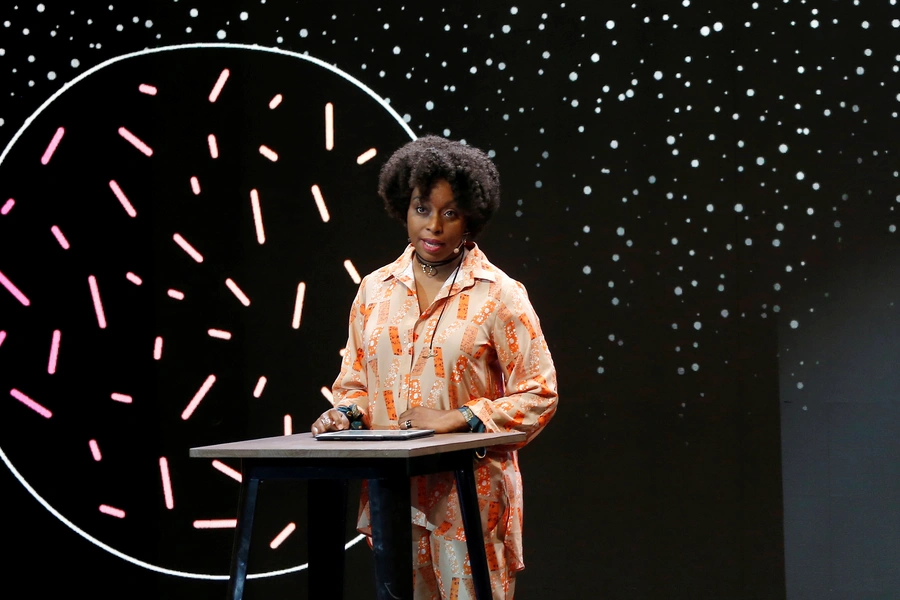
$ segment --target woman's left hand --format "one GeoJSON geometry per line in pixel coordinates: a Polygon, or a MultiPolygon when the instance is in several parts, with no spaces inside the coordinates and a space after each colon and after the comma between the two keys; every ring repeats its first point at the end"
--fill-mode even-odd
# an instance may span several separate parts
{"type": "Polygon", "coordinates": [[[398,420],[401,429],[431,429],[438,433],[444,433],[468,431],[469,427],[462,413],[458,410],[438,410],[419,406],[412,408],[399,415],[398,420]]]}

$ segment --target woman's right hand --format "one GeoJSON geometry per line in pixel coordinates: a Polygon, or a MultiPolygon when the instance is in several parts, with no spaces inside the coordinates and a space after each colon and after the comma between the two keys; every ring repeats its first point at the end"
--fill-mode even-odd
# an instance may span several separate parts
{"type": "Polygon", "coordinates": [[[311,426],[311,431],[314,436],[324,432],[346,430],[350,428],[350,421],[342,412],[336,409],[330,409],[322,414],[311,426]]]}

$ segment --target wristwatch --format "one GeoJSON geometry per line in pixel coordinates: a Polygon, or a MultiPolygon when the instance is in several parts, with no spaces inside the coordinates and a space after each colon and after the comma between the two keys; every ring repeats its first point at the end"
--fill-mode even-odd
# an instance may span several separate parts
{"type": "Polygon", "coordinates": [[[485,428],[481,421],[468,406],[463,406],[458,409],[463,415],[466,420],[471,432],[483,432],[485,428]]]}

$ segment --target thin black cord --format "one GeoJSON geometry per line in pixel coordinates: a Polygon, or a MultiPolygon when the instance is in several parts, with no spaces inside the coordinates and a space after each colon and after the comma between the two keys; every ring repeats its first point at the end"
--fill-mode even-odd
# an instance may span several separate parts
{"type": "Polygon", "coordinates": [[[461,263],[465,253],[465,248],[460,257],[460,261],[456,269],[449,289],[447,298],[446,298],[433,332],[431,338],[429,349],[428,358],[432,358],[436,355],[433,352],[433,345],[434,341],[440,321],[449,301],[449,296],[461,268],[461,263]]]}

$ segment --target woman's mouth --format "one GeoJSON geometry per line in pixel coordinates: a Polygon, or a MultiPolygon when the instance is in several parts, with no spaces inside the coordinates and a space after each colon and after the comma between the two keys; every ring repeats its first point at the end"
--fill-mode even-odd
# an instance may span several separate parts
{"type": "Polygon", "coordinates": [[[422,244],[424,249],[428,252],[433,254],[440,251],[444,244],[436,240],[430,239],[422,239],[422,244]]]}

